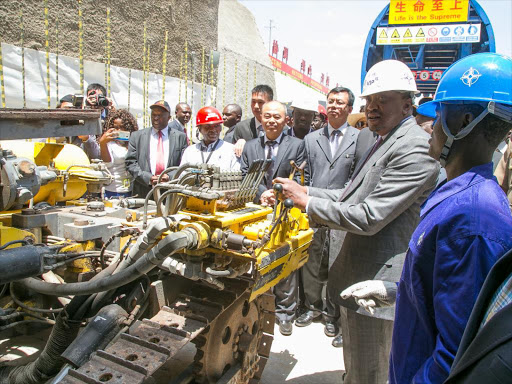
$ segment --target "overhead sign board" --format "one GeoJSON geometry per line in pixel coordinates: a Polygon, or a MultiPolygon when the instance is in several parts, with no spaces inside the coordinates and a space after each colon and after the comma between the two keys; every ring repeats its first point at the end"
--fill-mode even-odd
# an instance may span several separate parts
{"type": "Polygon", "coordinates": [[[424,24],[456,22],[464,22],[468,20],[469,0],[391,0],[389,11],[389,25],[402,24],[424,24]]]}
{"type": "Polygon", "coordinates": [[[481,28],[481,24],[452,24],[448,25],[409,26],[383,27],[377,28],[377,45],[400,45],[423,44],[441,44],[464,43],[469,43],[480,42],[481,28]]]}
{"type": "Polygon", "coordinates": [[[429,81],[427,80],[435,81],[439,81],[441,78],[444,71],[440,70],[420,70],[416,71],[410,71],[412,72],[415,79],[421,81],[429,81]]]}

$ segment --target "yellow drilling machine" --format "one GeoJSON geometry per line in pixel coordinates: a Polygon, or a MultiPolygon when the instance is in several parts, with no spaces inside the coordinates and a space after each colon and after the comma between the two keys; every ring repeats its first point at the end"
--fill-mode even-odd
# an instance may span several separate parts
{"type": "MultiPolygon", "coordinates": [[[[313,232],[309,227],[307,217],[288,200],[277,202],[273,208],[252,204],[258,187],[271,159],[253,162],[245,178],[238,172],[226,172],[207,164],[172,167],[163,172],[171,177],[164,183],[161,178],[148,195],[128,198],[104,199],[102,189],[113,180],[104,162],[90,161],[79,147],[52,138],[101,134],[100,113],[93,110],[4,110],[0,111],[0,339],[16,344],[30,336],[44,335],[45,344],[36,358],[22,364],[14,360],[0,365],[0,383],[120,383],[127,384],[164,382],[231,383],[258,383],[270,354],[275,320],[272,287],[306,263],[313,232]],[[174,375],[162,374],[186,346],[195,349],[194,359],[174,375]]],[[[280,184],[274,188],[279,195],[280,184]]]]}

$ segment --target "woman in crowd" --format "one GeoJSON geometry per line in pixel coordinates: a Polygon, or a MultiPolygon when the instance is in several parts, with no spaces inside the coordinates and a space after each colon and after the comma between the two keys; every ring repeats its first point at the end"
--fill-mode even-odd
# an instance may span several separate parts
{"type": "Polygon", "coordinates": [[[107,167],[114,177],[114,181],[109,185],[105,187],[105,197],[127,197],[131,195],[132,185],[132,176],[127,170],[125,164],[125,159],[128,149],[129,135],[124,134],[125,131],[130,134],[139,129],[136,120],[132,114],[125,109],[119,109],[110,113],[105,123],[105,131],[99,140],[101,157],[102,160],[107,163],[107,167]]]}

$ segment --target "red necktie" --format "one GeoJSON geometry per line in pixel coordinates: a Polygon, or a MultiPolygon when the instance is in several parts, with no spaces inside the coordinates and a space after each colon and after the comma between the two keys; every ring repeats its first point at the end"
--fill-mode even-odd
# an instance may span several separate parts
{"type": "Polygon", "coordinates": [[[159,131],[158,134],[159,135],[157,147],[156,165],[155,170],[155,175],[159,175],[164,171],[165,167],[164,157],[163,140],[163,135],[161,131],[159,131]]]}

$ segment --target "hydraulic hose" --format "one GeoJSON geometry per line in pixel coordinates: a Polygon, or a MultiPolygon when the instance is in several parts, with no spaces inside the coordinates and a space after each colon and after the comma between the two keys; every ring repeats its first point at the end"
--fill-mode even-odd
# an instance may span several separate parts
{"type": "Polygon", "coordinates": [[[58,316],[47,343],[40,355],[35,361],[23,366],[6,366],[0,367],[0,383],[19,384],[36,384],[43,383],[59,372],[64,363],[61,355],[76,337],[80,327],[81,322],[71,320],[66,311],[62,311],[58,316]]]}
{"type": "MultiPolygon", "coordinates": [[[[121,261],[118,266],[113,272],[113,274],[117,274],[131,265],[150,249],[161,236],[165,232],[173,228],[176,228],[177,223],[182,219],[188,217],[183,215],[178,215],[170,217],[162,217],[152,220],[149,225],[141,235],[137,239],[136,243],[131,248],[126,258],[121,261]]],[[[91,307],[91,311],[94,313],[102,307],[107,298],[113,294],[114,290],[100,292],[93,300],[91,307]]]]}
{"type": "Polygon", "coordinates": [[[79,283],[57,284],[44,282],[33,278],[24,279],[19,282],[26,287],[40,293],[52,296],[79,295],[86,295],[111,290],[127,284],[138,278],[139,276],[148,272],[155,267],[165,258],[184,248],[194,248],[198,242],[198,234],[192,229],[186,228],[179,232],[172,233],[167,236],[148,252],[146,253],[133,264],[119,272],[111,275],[102,279],[79,283]]]}

